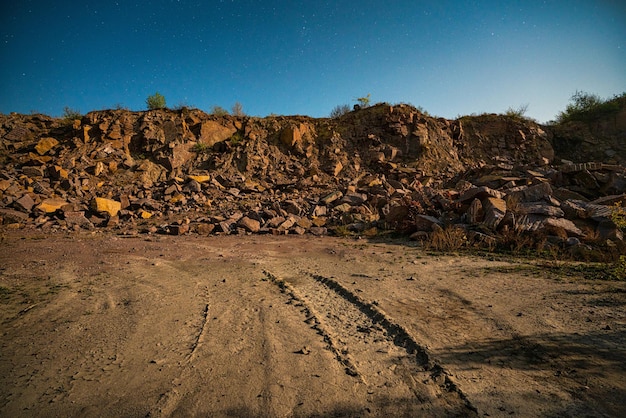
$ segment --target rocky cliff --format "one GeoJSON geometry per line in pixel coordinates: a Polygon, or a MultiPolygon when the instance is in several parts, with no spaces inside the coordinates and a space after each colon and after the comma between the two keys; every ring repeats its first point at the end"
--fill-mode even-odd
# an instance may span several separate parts
{"type": "Polygon", "coordinates": [[[411,106],[382,104],[351,112],[337,119],[315,119],[303,116],[255,118],[210,115],[196,109],[145,111],[108,110],[89,113],[79,120],[61,120],[42,115],[0,115],[0,216],[6,228],[81,229],[112,228],[124,233],[144,232],[187,233],[303,233],[324,234],[339,230],[373,234],[385,229],[399,229],[423,238],[445,226],[458,225],[474,240],[493,241],[503,229],[546,232],[559,245],[583,245],[584,240],[622,240],[621,232],[611,221],[611,206],[623,201],[626,188],[623,116],[594,124],[545,127],[521,118],[487,115],[450,120],[429,117],[411,106]]]}

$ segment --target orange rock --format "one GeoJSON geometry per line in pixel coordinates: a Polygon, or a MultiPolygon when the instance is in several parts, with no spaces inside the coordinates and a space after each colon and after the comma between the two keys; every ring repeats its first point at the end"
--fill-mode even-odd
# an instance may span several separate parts
{"type": "Polygon", "coordinates": [[[111,199],[96,197],[92,202],[92,206],[95,211],[102,213],[107,213],[112,217],[117,215],[121,209],[121,202],[116,201],[111,199]]]}
{"type": "Polygon", "coordinates": [[[69,203],[63,199],[59,198],[50,198],[48,199],[44,199],[36,208],[36,209],[45,213],[53,213],[60,209],[69,203]]]}
{"type": "Polygon", "coordinates": [[[41,139],[35,147],[36,151],[41,155],[45,154],[53,148],[60,143],[54,138],[50,137],[46,137],[41,139]]]}

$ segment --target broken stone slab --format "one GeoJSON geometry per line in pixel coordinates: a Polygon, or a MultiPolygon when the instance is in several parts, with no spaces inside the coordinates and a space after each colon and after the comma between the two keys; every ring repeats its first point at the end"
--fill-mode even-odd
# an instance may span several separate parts
{"type": "Polygon", "coordinates": [[[567,200],[562,202],[560,206],[564,213],[566,218],[573,219],[578,218],[583,219],[587,218],[587,210],[586,212],[587,202],[579,200],[567,200]]]}
{"type": "Polygon", "coordinates": [[[543,221],[543,228],[546,229],[546,232],[551,233],[558,236],[562,236],[564,233],[566,237],[574,237],[581,238],[585,237],[584,232],[579,228],[571,221],[567,219],[563,218],[548,218],[543,221]]]}
{"type": "Polygon", "coordinates": [[[293,200],[287,200],[283,202],[282,201],[282,206],[285,211],[289,214],[291,214],[299,216],[302,212],[302,211],[301,207],[299,203],[293,200]]]}
{"type": "Polygon", "coordinates": [[[281,224],[286,221],[286,218],[282,216],[276,216],[272,218],[268,220],[268,221],[266,224],[267,227],[272,228],[276,228],[281,224]]]}
{"type": "Polygon", "coordinates": [[[408,218],[409,212],[409,208],[404,205],[397,205],[395,206],[390,206],[389,210],[385,216],[385,220],[390,223],[394,224],[399,223],[403,221],[408,218]]]}
{"type": "Polygon", "coordinates": [[[313,222],[309,219],[305,217],[301,217],[301,218],[297,220],[296,224],[300,227],[305,229],[306,230],[310,229],[313,225],[313,222]]]}
{"type": "Polygon", "coordinates": [[[106,198],[97,197],[92,200],[91,206],[93,210],[98,213],[106,213],[112,217],[117,216],[117,215],[121,209],[121,202],[106,198]]]}
{"type": "Polygon", "coordinates": [[[277,227],[277,230],[281,232],[286,231],[293,227],[296,223],[297,219],[295,217],[291,216],[290,216],[283,222],[277,227]]]}
{"type": "Polygon", "coordinates": [[[297,225],[290,230],[293,231],[295,234],[299,235],[303,235],[306,233],[306,229],[297,225]]]}
{"type": "Polygon", "coordinates": [[[214,230],[215,229],[215,225],[211,223],[197,223],[195,227],[195,231],[199,234],[203,235],[207,235],[211,234],[214,230]]]}
{"type": "Polygon", "coordinates": [[[561,201],[570,200],[578,200],[587,202],[589,199],[579,193],[569,189],[561,187],[562,188],[553,189],[553,196],[561,201]]]}
{"type": "Polygon", "coordinates": [[[442,222],[438,219],[432,216],[420,214],[414,217],[414,222],[415,226],[418,231],[432,231],[438,227],[442,227],[443,226],[442,222]]]}
{"type": "Polygon", "coordinates": [[[597,222],[600,222],[607,219],[611,219],[614,209],[613,207],[604,205],[599,205],[590,203],[585,206],[586,212],[586,216],[591,219],[597,222]]]}
{"type": "Polygon", "coordinates": [[[331,204],[333,202],[343,197],[343,193],[340,191],[334,191],[321,199],[320,202],[327,206],[331,204]]]}
{"type": "Polygon", "coordinates": [[[36,206],[36,210],[45,213],[50,214],[48,213],[53,213],[61,209],[69,203],[65,200],[60,198],[49,198],[43,200],[40,204],[36,206]]]}
{"type": "Polygon", "coordinates": [[[545,182],[541,182],[531,186],[519,186],[514,188],[507,191],[507,195],[512,196],[517,198],[521,201],[530,202],[534,202],[542,200],[546,200],[552,196],[553,190],[549,183],[545,182]]]}
{"type": "Polygon", "coordinates": [[[485,186],[479,187],[474,187],[467,190],[461,194],[458,200],[460,202],[466,202],[472,200],[476,198],[480,199],[481,201],[489,197],[491,197],[499,199],[503,199],[506,195],[505,193],[490,188],[485,186]]]}
{"type": "Polygon", "coordinates": [[[520,203],[518,207],[521,213],[526,214],[531,214],[544,215],[552,217],[556,217],[561,218],[565,216],[565,214],[563,210],[559,208],[543,202],[527,202],[525,203],[520,203]]]}
{"type": "Polygon", "coordinates": [[[467,220],[471,225],[475,225],[484,222],[484,212],[482,204],[480,200],[475,198],[470,205],[466,213],[467,220]]]}
{"type": "Polygon", "coordinates": [[[35,150],[37,151],[39,155],[44,155],[59,144],[59,141],[54,138],[50,137],[43,137],[45,138],[41,138],[37,145],[35,146],[35,150]]]}
{"type": "Polygon", "coordinates": [[[248,232],[255,233],[259,232],[261,225],[259,221],[255,219],[252,219],[246,216],[243,216],[237,223],[237,225],[243,228],[248,232]]]}
{"type": "Polygon", "coordinates": [[[85,211],[64,211],[63,215],[68,228],[72,228],[76,227],[86,229],[92,229],[94,226],[91,221],[88,220],[85,216],[85,211]]]}
{"type": "Polygon", "coordinates": [[[481,202],[483,206],[484,214],[484,224],[492,229],[496,229],[504,217],[507,210],[506,200],[505,202],[502,198],[500,198],[490,196],[485,198],[481,202]]]}
{"type": "Polygon", "coordinates": [[[190,224],[182,223],[184,224],[173,224],[168,226],[167,229],[169,234],[172,235],[182,235],[190,231],[190,224]]]}
{"type": "Polygon", "coordinates": [[[613,195],[601,197],[590,202],[592,204],[610,206],[614,206],[617,204],[623,206],[626,201],[626,194],[620,194],[618,195],[613,195]]]}
{"type": "Polygon", "coordinates": [[[0,217],[2,224],[11,224],[26,223],[29,219],[28,214],[18,211],[10,209],[0,209],[0,217]]]}
{"type": "Polygon", "coordinates": [[[315,227],[311,227],[309,231],[312,235],[319,236],[323,236],[328,235],[328,231],[326,227],[314,226],[315,227]]]}
{"type": "Polygon", "coordinates": [[[199,183],[206,183],[210,181],[211,179],[212,178],[208,175],[189,175],[188,178],[189,180],[193,180],[199,183]]]}
{"type": "Polygon", "coordinates": [[[311,212],[311,216],[316,217],[324,216],[327,215],[328,210],[327,207],[328,206],[315,205],[317,206],[314,206],[311,212]]]}
{"type": "Polygon", "coordinates": [[[43,166],[25,166],[23,167],[22,168],[22,173],[30,178],[40,178],[44,176],[45,171],[45,167],[43,166]]]}
{"type": "Polygon", "coordinates": [[[36,203],[31,196],[27,193],[13,203],[13,206],[17,209],[26,213],[29,213],[35,205],[36,203]]]}
{"type": "Polygon", "coordinates": [[[367,200],[367,195],[362,194],[358,193],[348,193],[340,199],[338,203],[338,204],[342,204],[346,203],[350,205],[351,206],[358,206],[366,202],[367,200]]]}
{"type": "Polygon", "coordinates": [[[349,204],[347,203],[343,203],[338,205],[333,208],[333,211],[340,213],[344,213],[349,212],[352,208],[353,207],[349,204]]]}

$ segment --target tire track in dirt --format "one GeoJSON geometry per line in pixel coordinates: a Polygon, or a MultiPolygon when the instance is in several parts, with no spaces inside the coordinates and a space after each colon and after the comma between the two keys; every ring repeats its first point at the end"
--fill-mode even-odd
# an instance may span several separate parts
{"type": "Polygon", "coordinates": [[[280,278],[268,271],[264,271],[265,275],[292,299],[292,304],[300,308],[306,316],[305,322],[311,325],[322,337],[339,362],[345,367],[346,373],[357,378],[360,384],[366,385],[372,402],[382,403],[401,398],[410,400],[409,410],[415,413],[423,413],[431,408],[443,408],[454,415],[473,416],[478,411],[451,379],[448,374],[409,333],[404,327],[394,322],[381,310],[373,304],[365,301],[333,279],[317,275],[307,275],[291,279],[280,278]]]}

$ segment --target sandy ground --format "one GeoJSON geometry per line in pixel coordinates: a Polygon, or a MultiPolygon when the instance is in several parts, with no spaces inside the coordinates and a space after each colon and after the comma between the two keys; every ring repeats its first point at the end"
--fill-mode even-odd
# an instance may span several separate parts
{"type": "Polygon", "coordinates": [[[255,416],[265,417],[397,416],[510,416],[579,417],[626,416],[626,283],[562,276],[526,260],[491,260],[477,256],[430,255],[405,243],[331,238],[255,236],[251,237],[123,237],[102,234],[44,235],[5,233],[0,244],[0,417],[68,417],[255,416]]]}

